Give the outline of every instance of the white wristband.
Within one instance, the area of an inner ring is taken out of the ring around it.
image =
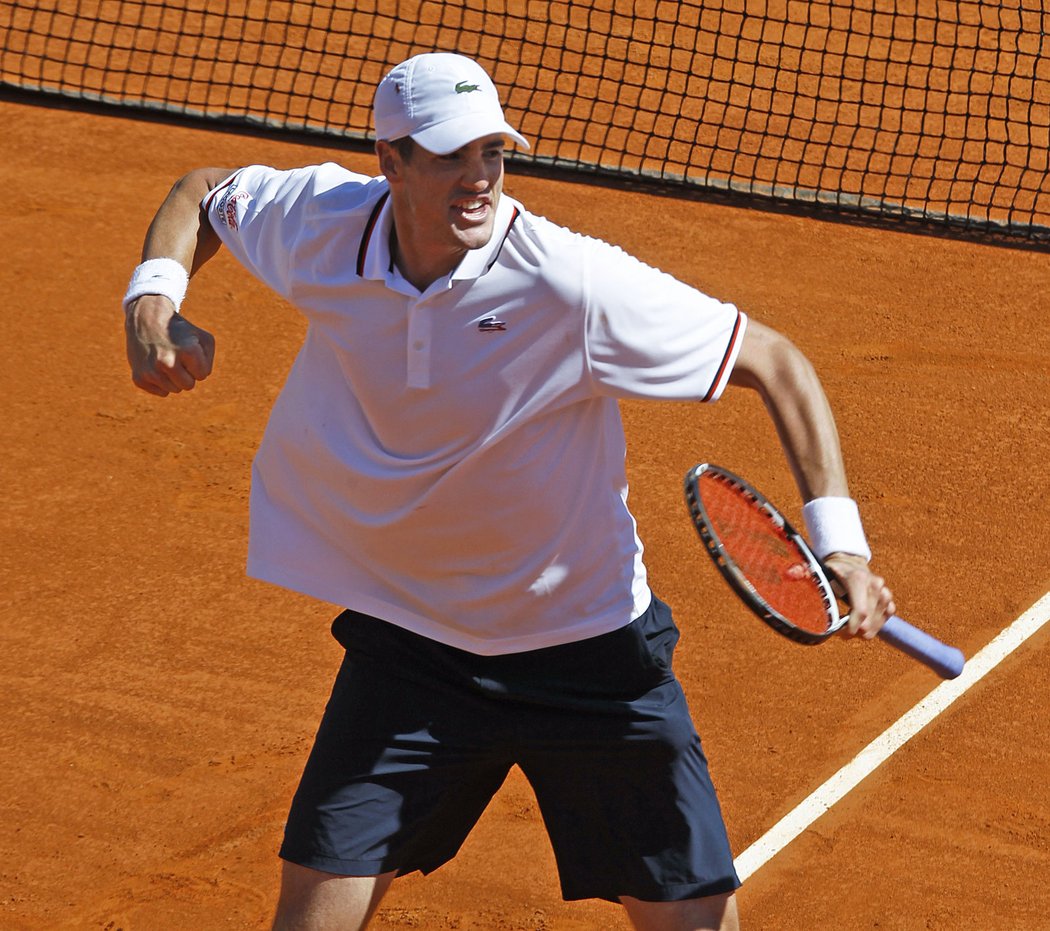
[[[132,301],[146,294],[157,294],[170,298],[178,313],[187,290],[189,279],[189,275],[182,263],[170,258],[156,258],[147,260],[136,267],[133,273],[123,300],[123,306],[125,310]]]
[[[845,497],[820,497],[805,503],[802,510],[803,519],[806,525],[811,548],[817,557],[822,560],[832,553],[840,552],[860,556],[870,561],[871,552],[866,540],[857,505],[853,499]]]

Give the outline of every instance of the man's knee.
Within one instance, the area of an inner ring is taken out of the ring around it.
[[[357,931],[366,927],[395,875],[393,872],[371,877],[350,877],[331,874],[287,862],[283,864],[280,896],[272,931]]]
[[[636,931],[739,931],[738,912],[734,893],[727,893],[702,898],[671,902],[646,902],[624,896],[621,900]]]

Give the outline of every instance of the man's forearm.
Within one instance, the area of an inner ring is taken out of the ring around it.
[[[201,201],[232,172],[224,169],[206,168],[190,172],[176,183],[158,209],[148,229],[142,251],[142,262],[134,271],[124,299],[126,347],[133,382],[141,389],[161,397],[191,389],[211,373],[214,355],[214,340],[211,334],[192,324],[178,313],[189,277],[216,252],[221,242],[201,208]]]

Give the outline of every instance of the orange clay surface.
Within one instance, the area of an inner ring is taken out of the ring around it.
[[[244,577],[249,467],[269,410],[304,332],[301,318],[222,254],[195,279],[184,311],[218,338],[216,373],[194,392],[161,400],[135,390],[126,373],[119,303],[149,220],[174,179],[193,167],[264,162],[284,167],[332,159],[372,172],[370,154],[0,101],[3,447],[0,522],[0,747],[0,926],[7,931],[73,929],[168,931],[268,927],[277,892],[277,847],[288,805],[340,656],[326,629],[335,609]],[[791,335],[815,362],[833,404],[877,564],[895,589],[901,613],[972,655],[1050,589],[1050,334],[1046,325],[1047,255],[513,175],[506,188],[535,212],[618,244]],[[1046,714],[1050,638],[1043,629],[751,878],[738,895],[748,929],[1047,929],[1050,912],[1050,715]],[[937,685],[934,675],[882,644],[836,640],[808,649],[778,638],[736,602],[699,547],[682,502],[681,478],[695,462],[709,459],[742,473],[790,510],[798,500],[765,412],[749,393],[730,392],[716,406],[626,404],[633,502],[656,591],[673,605],[683,636],[676,661],[710,758],[735,850],[741,852]],[[454,862],[431,875],[396,882],[374,922],[377,928],[603,931],[627,928],[619,908],[604,902],[562,903],[548,843],[527,783],[514,772]]]

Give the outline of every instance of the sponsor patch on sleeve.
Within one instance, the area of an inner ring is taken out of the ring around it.
[[[237,230],[252,197],[248,190],[238,189],[238,176],[235,175],[222,191],[214,210],[217,217],[225,226],[232,230]]]

